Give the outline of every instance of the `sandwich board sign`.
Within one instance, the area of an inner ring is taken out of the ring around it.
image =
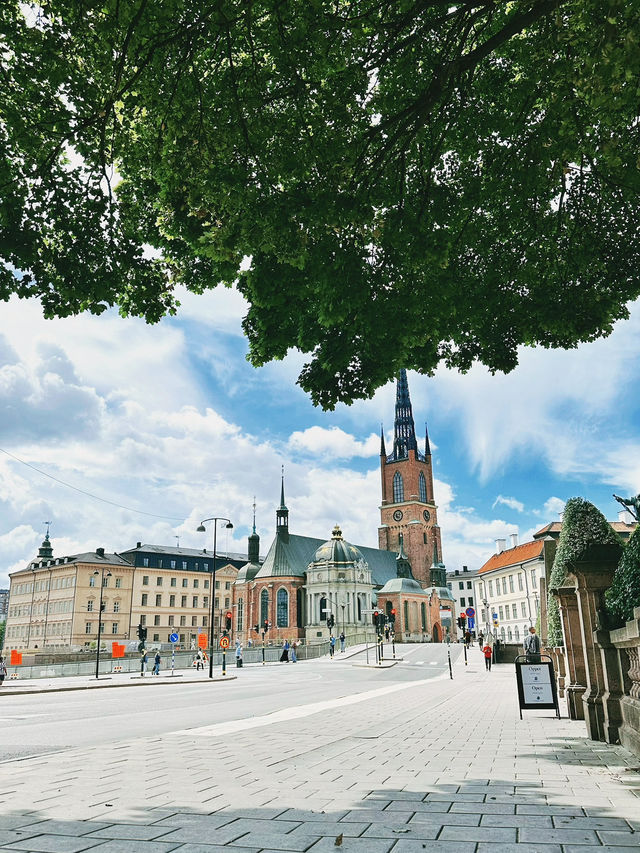
[[[545,655],[541,655],[541,662],[531,663],[527,662],[526,655],[521,655],[515,660],[520,712],[520,716],[522,720],[522,710],[541,709],[554,709],[558,718],[560,718],[560,713],[557,694],[555,677],[552,660]]]

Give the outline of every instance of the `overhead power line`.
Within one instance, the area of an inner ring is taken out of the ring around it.
[[[0,451],[14,460],[36,472],[64,486],[100,502],[122,509],[150,517],[175,521],[184,521],[184,518],[173,517],[156,514],[129,507],[101,497],[92,493],[75,486],[52,475],[23,460],[0,447]]]

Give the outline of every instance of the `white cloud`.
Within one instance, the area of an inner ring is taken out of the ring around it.
[[[296,431],[291,434],[288,444],[290,450],[294,453],[302,452],[327,458],[339,458],[346,459],[356,457],[370,457],[379,455],[380,449],[380,437],[374,434],[369,435],[365,440],[360,441],[350,434],[337,427],[326,428],[318,426],[314,426],[302,431]]]
[[[524,512],[524,504],[516,499],[512,497],[506,497],[502,495],[498,495],[494,501],[492,505],[492,510],[498,505],[503,505],[508,507],[520,513]]]
[[[552,496],[545,502],[542,511],[536,513],[552,521],[557,521],[564,511],[565,501],[557,497]]]

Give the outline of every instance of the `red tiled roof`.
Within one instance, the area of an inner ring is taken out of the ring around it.
[[[521,563],[539,557],[542,553],[544,546],[543,541],[531,541],[503,551],[499,554],[495,554],[479,569],[479,573],[483,573]]]

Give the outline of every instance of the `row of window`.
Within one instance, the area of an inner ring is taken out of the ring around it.
[[[178,617],[173,615],[169,615],[166,623],[170,627],[177,625],[186,626],[188,617],[182,615]],[[192,627],[198,627],[201,623],[204,628],[208,627],[208,616],[192,616],[190,618]],[[161,616],[157,614],[153,616],[153,626],[160,626],[163,622]],[[144,614],[140,616],[140,623],[143,627],[147,625],[147,618]]]
[[[467,596],[469,597],[460,597],[460,606],[463,607],[472,607],[473,605],[474,600],[472,596]]]
[[[115,588],[122,588],[122,577],[115,577],[114,584]],[[96,587],[96,575],[90,575],[89,580],[89,587]],[[102,586],[105,588],[109,586],[109,577],[103,575],[102,582]]]
[[[517,575],[512,574],[495,579],[495,594],[494,591],[494,580],[488,579],[488,594],[490,598],[515,592],[515,585],[517,577],[518,591],[524,591],[525,587],[524,578],[524,572],[518,572]],[[537,569],[530,569],[531,586],[533,590],[537,590]]]
[[[14,588],[12,588],[12,592],[17,595],[46,591],[49,589],[49,578],[45,580],[40,580],[35,582],[35,587],[33,582],[16,584]],[[53,578],[51,584],[51,589],[63,589],[75,586],[75,575]]]
[[[142,558],[142,567],[149,568],[151,567],[177,569],[178,567],[178,561],[171,559],[166,560],[167,566],[164,565],[166,559],[159,557],[156,565],[148,557]],[[202,569],[198,560],[190,566],[187,561],[181,561],[181,565],[180,568],[184,571],[209,571],[209,562],[202,562]]]
[[[393,503],[399,503],[404,501],[404,484],[402,476],[399,471],[396,471],[393,478]],[[420,472],[419,477],[419,500],[425,504],[427,501],[427,495],[426,480],[423,472]]]
[[[32,608],[30,604],[14,605],[9,608],[8,613],[8,617],[26,617],[32,614],[35,616],[44,615],[52,615],[72,612],[73,608],[73,599],[60,600],[52,601],[47,604],[46,602],[36,602]]]
[[[496,611],[500,621],[505,620],[514,620],[520,618],[528,618],[529,615],[526,601],[520,601],[520,613],[518,616],[518,606],[515,602],[510,605],[499,605]],[[481,623],[487,622],[487,617],[486,610],[482,607],[481,616]],[[536,598],[533,610],[535,610],[533,616],[537,617],[538,603]]]
[[[157,576],[155,585],[158,587],[163,586],[163,576]],[[150,585],[150,576],[143,576],[142,585],[146,586]],[[170,587],[177,587],[177,577],[170,577]],[[181,586],[186,589],[189,584],[189,578],[182,578]],[[209,589],[210,582],[208,578],[203,579],[203,589]],[[193,579],[193,589],[199,588],[199,583],[200,579],[197,578]],[[231,586],[231,582],[225,582],[225,589],[229,590]],[[216,580],[215,588],[220,590],[220,581]]]
[[[29,632],[29,625],[23,625],[7,626],[6,635],[6,639],[36,638],[44,636],[46,626],[46,634],[47,638],[59,636],[68,636],[71,632],[71,621],[65,621],[63,622],[53,622],[49,623],[45,626],[44,623],[35,623],[31,625],[31,629]]]
[[[199,604],[199,595],[193,595],[191,601],[191,606],[195,608],[200,606],[205,607],[209,607],[209,596],[203,596],[202,601],[202,605]],[[141,606],[149,606],[149,593],[141,593]],[[155,607],[162,607],[162,594],[155,594]],[[180,598],[181,602],[180,607],[188,607],[188,596],[183,594]],[[176,607],[176,595],[170,594],[168,607]],[[224,598],[225,603],[224,606],[228,608],[230,605],[230,598]],[[219,605],[219,599],[215,598],[215,605],[216,609]]]
[[[289,627],[289,594],[286,589],[280,588],[276,594],[276,627]],[[260,594],[260,623],[264,624],[265,621],[269,621],[269,598],[267,588],[263,588]],[[237,630],[242,630],[239,626]]]

